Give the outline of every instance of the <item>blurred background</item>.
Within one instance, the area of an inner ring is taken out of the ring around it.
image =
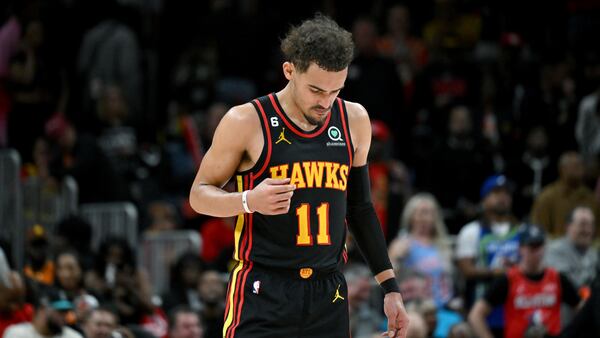
[[[356,52],[341,98],[362,103],[370,113],[373,131],[370,167],[373,200],[407,301],[422,320],[423,337],[444,337],[470,330],[464,320],[474,300],[469,291],[478,282],[460,260],[478,258],[457,248],[465,224],[503,222],[515,227],[523,223],[535,223],[545,230],[549,241],[569,237],[570,212],[579,207],[590,211],[592,226],[575,233],[590,238],[591,276],[572,278],[577,287],[590,287],[597,264],[595,226],[600,211],[600,101],[600,2],[592,0],[520,1],[429,0],[415,1],[305,1],[290,8],[282,1],[232,0],[190,1],[174,0],[8,0],[0,4],[0,259],[0,299],[13,299],[0,313],[0,332],[9,325],[37,316],[39,295],[53,295],[68,302],[64,322],[89,337],[98,337],[92,321],[105,315],[111,327],[133,337],[220,337],[226,287],[233,246],[233,219],[217,219],[195,214],[186,201],[191,183],[218,122],[230,107],[283,88],[279,42],[289,28],[319,11],[330,16],[355,36]],[[368,337],[385,328],[379,292],[349,236],[350,261],[347,268],[353,337]],[[436,248],[436,269],[419,271],[422,264],[411,254],[411,239],[422,236]],[[191,333],[179,332],[186,319],[196,323]]]

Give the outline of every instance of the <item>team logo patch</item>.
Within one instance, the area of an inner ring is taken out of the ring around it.
[[[312,268],[301,268],[299,272],[301,278],[306,279],[311,277],[313,273],[313,272]]]
[[[255,281],[254,280],[253,287],[253,293],[255,294],[259,294],[260,290],[260,287],[261,281],[259,280]]]

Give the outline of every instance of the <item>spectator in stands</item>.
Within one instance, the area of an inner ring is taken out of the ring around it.
[[[77,69],[82,85],[83,110],[88,114],[86,124],[90,124],[94,121],[90,118],[94,111],[97,103],[105,89],[112,84],[120,87],[129,108],[128,120],[132,121],[136,124],[142,121],[143,86],[140,44],[136,35],[125,23],[125,18],[128,10],[116,1],[109,1],[99,8],[102,20],[85,34],[78,56]]]
[[[23,282],[20,276],[15,272],[8,269],[0,270],[0,337],[3,337],[3,334],[7,327],[14,324],[31,321],[33,317],[33,308],[30,304],[24,303],[25,291]]]
[[[429,182],[426,186],[431,193],[438,197],[442,208],[447,211],[447,221],[450,233],[456,234],[462,225],[476,217],[479,184],[493,171],[491,158],[482,145],[482,141],[477,138],[473,128],[474,122],[471,111],[467,106],[459,105],[450,109],[447,125],[447,135],[434,149],[433,157],[426,160],[432,165],[432,173],[418,173],[416,174],[430,175]],[[438,170],[443,170],[443,174],[439,174]]]
[[[24,268],[24,273],[26,277],[36,282],[46,285],[52,285],[54,282],[55,270],[55,266],[51,256],[47,231],[42,225],[36,224],[29,229],[27,233],[26,246],[26,250],[27,262]]]
[[[127,192],[112,166],[102,151],[97,145],[93,137],[85,133],[79,133],[71,122],[62,114],[57,114],[50,119],[46,125],[46,135],[51,141],[50,172],[52,176],[60,180],[67,175],[74,177],[78,184],[80,203],[102,202],[126,199]]]
[[[466,281],[465,293],[467,310],[474,301],[482,296],[491,279],[504,274],[506,270],[518,262],[519,254],[519,228],[511,214],[512,199],[511,194],[511,185],[506,177],[502,175],[493,175],[484,181],[480,191],[482,210],[482,214],[480,218],[465,225],[458,235],[456,247],[456,255],[458,266]],[[488,324],[495,333],[500,336],[504,324],[502,307],[497,307],[488,319]]]
[[[170,278],[170,285],[169,289],[162,297],[162,308],[168,313],[174,308],[180,305],[185,305],[194,311],[200,311],[202,307],[202,302],[198,290],[198,285],[203,268],[203,263],[198,254],[193,252],[186,252],[181,255],[171,267]]]
[[[48,38],[48,27],[42,20],[34,19],[23,22],[23,33],[21,39],[20,49],[11,60],[8,77],[8,85],[12,102],[12,108],[8,117],[9,146],[17,149],[21,156],[23,163],[32,162],[32,151],[35,140],[44,133],[44,125],[54,112],[64,112],[68,92],[65,77],[58,62],[58,58],[53,57]]]
[[[135,129],[128,123],[129,113],[129,108],[123,94],[121,88],[117,85],[106,84],[101,93],[97,105],[97,111],[99,123],[94,126],[97,137],[97,141],[99,146],[110,161],[118,174],[125,181],[130,182],[137,178],[137,170],[140,164],[138,156],[138,136]]]
[[[399,127],[404,130],[406,126],[399,123],[402,112],[403,91],[401,82],[392,59],[380,55],[377,49],[378,32],[374,21],[366,18],[358,18],[353,25],[353,35],[356,47],[356,55],[348,70],[348,77],[345,84],[344,93],[346,99],[363,103],[371,111],[370,118],[380,120],[396,131]]]
[[[540,193],[543,187],[550,183],[556,176],[556,171],[554,161],[550,156],[548,147],[549,143],[547,130],[542,126],[538,126],[531,129],[526,136],[524,151],[513,158],[509,160],[509,164],[507,170],[507,175],[514,178],[515,183],[518,188],[515,192],[514,197],[514,210],[517,217],[522,218],[529,214],[532,205],[534,200]]]
[[[115,313],[107,309],[103,308],[97,308],[91,310],[86,318],[83,318],[82,323],[82,328],[84,332],[86,338],[110,338],[113,332],[117,327],[118,323],[118,319]]]
[[[406,101],[410,101],[414,90],[414,78],[416,73],[421,70],[428,61],[428,52],[426,47],[422,40],[416,36],[412,35],[409,9],[404,4],[397,4],[390,7],[387,13],[387,19],[386,23],[387,31],[386,35],[382,37],[378,43],[378,49],[384,55],[394,60],[398,74],[404,86],[404,93]]]
[[[133,250],[127,241],[121,238],[107,238],[99,247],[95,268],[87,273],[86,280],[86,288],[98,297],[101,303],[109,302],[114,304],[122,324],[140,324],[148,316],[154,314],[155,308],[151,301],[151,287],[147,273],[142,269],[137,267],[136,256]]]
[[[83,320],[82,328],[86,338],[112,338],[119,337],[118,335],[114,335],[114,333],[119,333],[124,338],[137,338],[129,329],[123,327],[119,327],[118,318],[115,312],[111,309],[107,307],[100,307],[91,310],[87,316]]]
[[[22,26],[18,13],[19,11],[12,8],[7,4],[0,8],[1,17],[0,21],[0,148],[7,146],[8,135],[7,126],[7,119],[10,108],[10,102],[9,91],[6,87],[6,81],[9,75],[10,67],[10,62],[14,55],[19,51]]]
[[[201,319],[198,313],[186,307],[177,307],[170,312],[169,317],[169,338],[200,338],[204,337],[204,331]],[[217,337],[215,336],[211,336],[207,335],[207,337]]]
[[[68,301],[61,298],[53,293],[43,295],[37,299],[35,313],[32,322],[13,325],[8,327],[5,332],[3,338],[31,338],[40,337],[67,338],[83,338],[80,334],[66,325],[65,318],[65,311],[72,310],[72,304]]]
[[[84,287],[83,270],[77,252],[72,250],[66,250],[58,253],[55,258],[55,265],[56,269],[55,283],[54,287],[67,299],[75,305],[75,315],[71,320],[79,320],[81,315],[88,311],[90,306],[97,305],[98,301],[94,296],[90,295]],[[73,322],[68,323],[73,325]]]
[[[598,264],[598,250],[592,247],[596,228],[595,217],[591,208],[584,206],[578,206],[569,213],[566,222],[566,234],[561,238],[549,244],[546,251],[545,262],[546,266],[552,267],[567,276],[577,289],[589,287],[596,276],[596,267]]]
[[[579,110],[576,125],[575,135],[577,140],[582,157],[586,163],[597,162],[599,161],[600,151],[600,133],[596,132],[600,129],[600,85],[596,90],[583,98],[579,106]]]
[[[590,189],[583,184],[583,178],[584,170],[581,156],[577,152],[569,151],[561,155],[558,163],[559,179],[545,187],[535,201],[531,211],[531,221],[541,226],[548,232],[550,236],[556,237],[564,235],[564,231],[562,226],[570,211],[577,206],[589,206],[593,211],[596,219],[600,218],[600,209],[593,193]]]
[[[427,277],[429,289],[427,294],[434,299],[437,306],[442,307],[453,298],[454,292],[452,274],[452,255],[446,229],[439,206],[433,195],[426,193],[419,193],[410,198],[404,209],[401,221],[401,229],[396,239],[391,242],[388,250],[391,261],[395,269],[406,270],[415,270]]]
[[[486,323],[486,317],[491,313],[494,306],[504,305],[506,324],[504,337],[541,337],[545,335],[557,336],[561,331],[560,309],[563,302],[574,308],[580,303],[580,299],[574,287],[567,277],[553,269],[545,267],[543,263],[545,238],[543,231],[540,227],[533,225],[526,225],[522,230],[519,249],[521,260],[518,265],[511,268],[504,274],[496,279],[483,297],[476,302],[469,315],[469,321],[480,338],[494,337],[489,327]]]
[[[220,272],[213,270],[206,270],[201,275],[198,285],[198,289],[202,303],[202,308],[200,312],[204,325],[206,338],[221,336],[224,322],[226,291],[226,279],[224,279]]]
[[[355,263],[345,267],[344,274],[347,285],[347,298],[350,316],[350,335],[357,338],[370,337],[375,333],[378,332],[383,320],[382,316],[369,305],[369,300],[371,295],[370,274],[368,268],[364,265],[359,263]]]
[[[153,201],[147,206],[148,220],[148,226],[145,230],[145,232],[153,232],[174,230],[178,228],[179,222],[176,208],[170,203],[165,201],[164,201]]]
[[[482,26],[482,21],[480,15],[473,13],[461,13],[461,9],[458,2],[452,1],[436,0],[434,6],[434,18],[426,24],[423,30],[424,39],[429,47],[433,49],[438,49],[443,47],[464,48],[473,47],[480,37]]]
[[[92,251],[92,245],[91,243],[93,230],[91,225],[88,221],[77,215],[70,215],[60,221],[56,226],[54,237],[54,248],[55,252],[73,249],[76,251],[77,257],[83,271],[86,271],[93,268],[94,260],[94,254]]]

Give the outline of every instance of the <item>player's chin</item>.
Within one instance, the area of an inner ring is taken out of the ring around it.
[[[314,115],[309,117],[307,115],[307,120],[312,126],[321,127],[324,123],[326,119],[326,116],[323,118],[317,114]]]

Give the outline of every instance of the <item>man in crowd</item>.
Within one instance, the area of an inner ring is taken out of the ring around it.
[[[545,261],[546,265],[554,268],[558,271],[565,274],[577,288],[587,288],[595,278],[596,272],[596,266],[598,262],[598,252],[592,246],[595,230],[595,217],[592,209],[586,206],[578,206],[570,212],[567,218],[566,232],[565,236],[549,244],[545,257]]]
[[[66,312],[72,310],[72,304],[68,300],[60,298],[53,294],[43,295],[38,300],[38,304],[36,304],[36,310],[32,322],[23,323],[10,326],[6,329],[3,338],[40,338],[44,337],[63,338],[83,338],[80,334],[66,325],[65,316]]]
[[[519,232],[511,212],[512,201],[509,181],[504,175],[494,175],[485,180],[480,191],[481,201],[483,213],[480,219],[474,221],[464,226],[458,235],[456,255],[459,269],[466,279],[466,304],[467,308],[477,299],[482,296],[491,279],[504,273],[507,269],[518,261]],[[502,307],[497,307],[488,319],[488,323],[491,328],[498,336],[502,336],[504,321]]]
[[[178,307],[173,309],[169,316],[169,338],[202,338],[204,335],[204,331],[200,317],[197,313],[186,307]]]
[[[584,205],[590,207],[597,218],[599,214],[599,210],[598,203],[592,191],[584,185],[584,165],[581,156],[576,152],[571,151],[561,155],[559,161],[559,179],[545,187],[535,201],[532,207],[531,214],[531,218],[532,222],[541,226],[553,236],[560,236],[564,234],[562,227],[563,223],[569,212],[579,205]]]
[[[505,323],[504,337],[508,338],[517,337],[530,337],[557,336],[561,329],[560,311],[562,301],[574,308],[580,303],[580,299],[574,287],[567,277],[552,268],[548,268],[543,265],[545,235],[540,227],[533,225],[524,226],[520,236],[520,243],[519,252],[521,256],[521,260],[518,265],[511,268],[503,275],[497,278],[486,292],[484,296],[476,302],[469,315],[469,320],[477,336],[483,338],[489,338],[494,337],[486,321],[486,317],[490,314],[495,306],[503,306],[505,314]]]

